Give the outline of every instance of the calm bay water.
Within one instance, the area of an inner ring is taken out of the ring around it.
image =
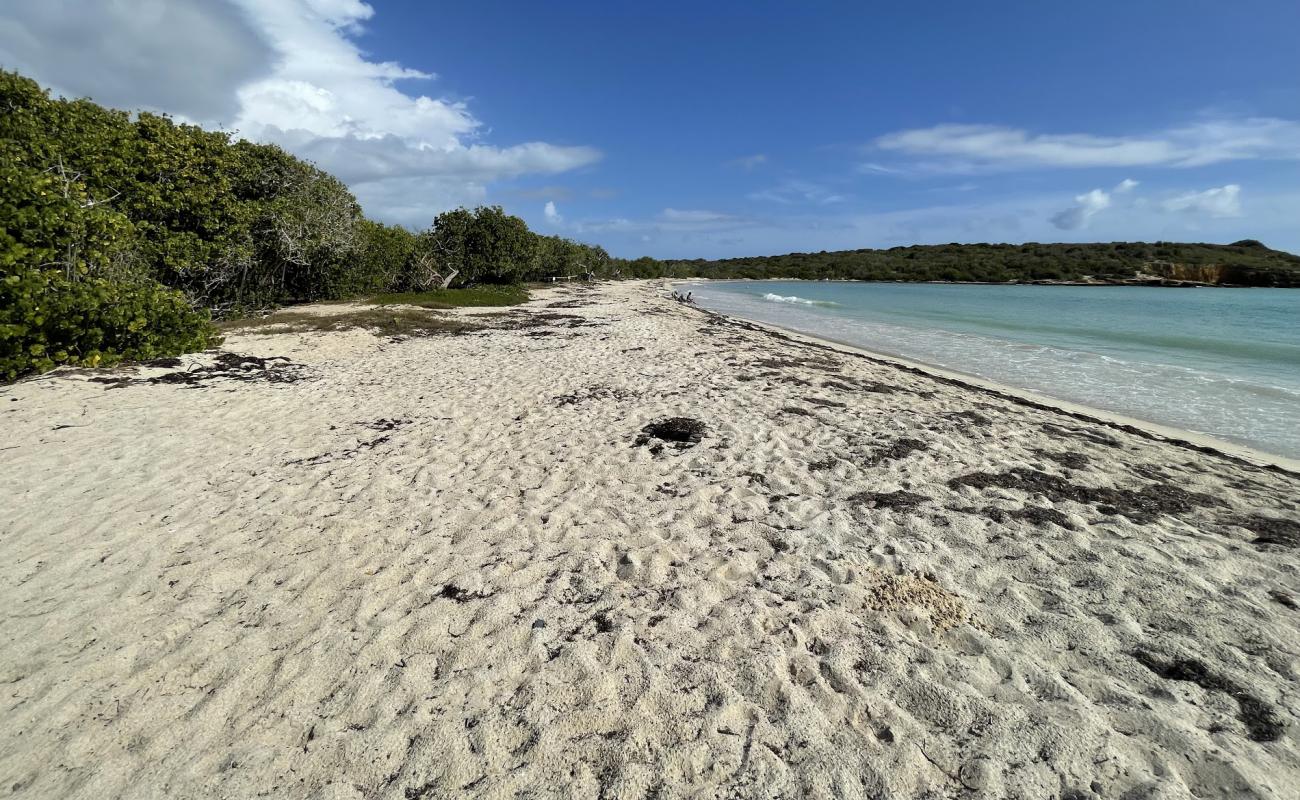
[[[997,286],[824,282],[751,282],[683,283],[702,307],[850,343],[874,351],[901,356],[1129,416],[1237,442],[1267,452],[1300,459],[1300,289],[1168,289],[1140,287]]]

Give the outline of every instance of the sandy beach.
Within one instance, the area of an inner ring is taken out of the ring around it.
[[[1300,476],[1286,469],[1040,403],[672,302],[666,282],[626,282],[539,290],[525,307],[432,312],[430,330],[391,336],[356,328],[327,332],[268,327],[229,334],[221,351],[119,370],[65,370],[0,389],[0,719],[0,795],[36,798],[714,798],[1300,798]],[[358,309],[334,304],[314,312],[346,318]]]

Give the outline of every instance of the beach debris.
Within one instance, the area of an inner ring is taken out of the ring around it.
[[[1004,473],[972,473],[952,479],[947,484],[954,489],[966,486],[981,490],[992,488],[1021,490],[1029,494],[1042,496],[1054,501],[1069,500],[1085,504],[1097,505],[1103,513],[1122,515],[1140,524],[1152,522],[1162,515],[1185,513],[1201,507],[1221,507],[1225,504],[1219,498],[1165,484],[1153,484],[1138,490],[1080,486],[1062,477],[1026,468],[1016,468]]]
[[[285,466],[314,466],[349,459],[365,451],[371,450],[391,440],[392,436],[389,432],[394,431],[408,424],[410,420],[392,419],[382,419],[377,420],[358,422],[358,425],[384,434],[373,439],[359,442],[356,446],[337,452],[329,452],[310,457],[296,459],[285,462]]]
[[[572,393],[559,395],[554,398],[557,406],[561,407],[580,404],[587,401],[603,399],[624,400],[634,398],[638,394],[626,390],[602,385],[593,385]]]
[[[1061,452],[1042,449],[1033,449],[1033,452],[1041,457],[1052,461],[1068,469],[1082,469],[1088,467],[1091,461],[1087,455],[1076,452]]]
[[[644,426],[632,446],[637,447],[649,445],[652,454],[659,454],[667,443],[679,450],[690,448],[701,441],[706,434],[707,426],[698,419],[683,417],[672,417]],[[659,442],[651,443],[651,439],[657,439]]]
[[[444,585],[438,593],[438,597],[452,600],[457,603],[464,603],[474,600],[485,599],[493,596],[495,592],[486,591],[481,588],[477,589],[471,589],[459,586],[454,581]]]
[[[848,502],[870,508],[877,508],[895,510],[908,510],[933,499],[927,496],[903,490],[891,492],[875,492],[865,491],[857,493],[847,498]]]
[[[1271,599],[1283,606],[1295,610],[1300,610],[1300,602],[1299,604],[1293,595],[1281,590],[1271,590],[1270,595]]]
[[[849,392],[860,392],[890,394],[902,391],[899,387],[877,381],[865,379],[857,379],[842,377],[836,380],[822,381],[822,387]]]
[[[824,471],[831,469],[841,460],[834,456],[828,456],[827,458],[807,463],[808,470],[812,472]]]
[[[764,357],[752,362],[751,366],[775,370],[794,368],[802,368],[819,370],[829,372],[839,372],[843,367],[838,361],[828,358],[815,356],[806,358],[796,357]]]
[[[295,383],[306,379],[305,366],[291,361],[285,357],[260,357],[219,351],[215,356],[212,364],[145,377],[126,375],[102,376],[91,378],[91,382],[104,384],[111,389],[144,384],[168,384],[195,387],[202,387],[212,381],[229,380],[244,382],[260,382],[282,384]],[[158,366],[175,367],[180,366],[180,359],[163,359]],[[154,366],[150,361],[145,366]]]
[[[362,421],[355,423],[361,426],[376,431],[389,431],[394,430],[409,423],[409,420],[380,418],[374,421]]]
[[[848,404],[841,402],[813,396],[808,396],[803,398],[804,402],[819,406],[830,408],[846,408]]]
[[[1063,528],[1073,530],[1079,529],[1061,512],[1053,509],[1032,505],[1026,505],[1015,509],[1007,509],[991,506],[980,508],[969,507],[965,508],[955,507],[951,509],[960,512],[984,517],[997,523],[1002,524],[1011,519],[1023,520],[1039,526],[1047,523],[1051,523]]]
[[[813,417],[814,413],[810,410],[795,406],[785,406],[780,409],[782,413]]]
[[[1164,679],[1193,683],[1207,691],[1217,691],[1227,694],[1237,702],[1239,707],[1238,718],[1245,725],[1250,739],[1259,742],[1272,742],[1281,738],[1285,725],[1269,705],[1226,677],[1213,672],[1202,662],[1196,659],[1176,659],[1166,662],[1152,654],[1142,651],[1135,651],[1132,657],[1156,675]]]
[[[1043,431],[1057,437],[1065,437],[1069,438],[1080,437],[1095,443],[1114,448],[1118,448],[1122,446],[1119,440],[1107,434],[1093,430],[1079,427],[1067,428],[1051,423],[1045,423],[1040,427]]]
[[[1253,515],[1243,520],[1236,520],[1235,524],[1256,534],[1256,538],[1251,543],[1257,545],[1271,545],[1290,548],[1300,548],[1300,523],[1295,520],[1266,517],[1261,515]]]
[[[977,426],[985,427],[991,425],[992,421],[986,416],[977,411],[968,409],[968,410],[947,413],[943,415],[946,419],[954,421],[962,420]]]
[[[873,467],[889,461],[902,459],[915,452],[921,452],[928,449],[928,445],[921,440],[905,437],[897,440],[884,447],[874,450],[864,463],[867,467]]]

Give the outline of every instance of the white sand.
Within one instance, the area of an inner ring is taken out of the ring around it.
[[[582,302],[546,327],[389,341],[364,331],[230,336],[225,351],[292,359],[301,382],[211,380],[192,386],[142,382],[176,369],[139,368],[120,389],[75,372],[0,389],[0,688],[0,795],[43,798],[832,797],[1299,798],[1300,549],[1252,542],[1300,531],[1300,478],[1064,415],[724,320],[672,303],[658,285],[632,283],[542,291],[528,314],[560,299]],[[677,415],[704,421],[707,435],[689,449],[633,447],[643,425]],[[1005,487],[949,484],[974,473]],[[1196,660],[1160,677],[1151,666]],[[1005,489],[1007,473],[1039,490]]]

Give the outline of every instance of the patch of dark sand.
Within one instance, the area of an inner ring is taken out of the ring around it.
[[[1300,605],[1292,595],[1282,590],[1270,590],[1270,597],[1276,602],[1283,606],[1293,610],[1300,610]]]
[[[919,494],[902,490],[884,493],[866,491],[857,493],[847,498],[848,502],[870,508],[877,508],[895,510],[908,510],[931,500],[932,498]]]
[[[752,362],[751,366],[777,370],[796,368],[812,369],[829,372],[838,372],[843,368],[838,361],[832,359],[819,357],[804,357],[788,356],[786,357],[765,357]]]
[[[1295,520],[1267,517],[1255,514],[1243,519],[1235,520],[1231,522],[1256,534],[1256,538],[1251,542],[1256,545],[1270,545],[1294,549],[1300,547],[1300,523]]]
[[[981,508],[971,507],[950,507],[950,510],[982,517],[989,519],[1001,525],[1010,519],[1017,519],[1024,520],[1038,526],[1048,523],[1054,524],[1066,529],[1077,530],[1076,526],[1060,511],[1031,505],[1027,505],[1016,509],[1007,509],[991,506]]]
[[[803,397],[804,402],[828,408],[846,408],[848,404],[840,402],[812,396]]]
[[[1068,428],[1051,423],[1041,424],[1041,429],[1055,439],[1066,438],[1082,438],[1097,444],[1118,449],[1122,445],[1117,439],[1101,432],[1079,427]]]
[[[307,379],[306,367],[283,357],[264,358],[219,351],[215,356],[212,364],[146,377],[119,375],[93,377],[89,381],[104,384],[111,389],[144,384],[154,385],[163,384],[202,387],[214,381],[260,382],[279,384],[295,383]],[[168,360],[166,365],[173,366],[172,360]],[[178,359],[174,365],[179,366]]]
[[[977,426],[986,427],[991,425],[992,421],[989,417],[974,410],[967,410],[956,412],[949,412],[942,415],[945,419],[953,421],[964,421]]]
[[[699,443],[706,436],[707,426],[702,421],[693,418],[673,417],[646,425],[633,443],[634,448],[649,445],[651,453],[657,454],[663,450],[666,443],[679,450],[690,448]]]
[[[921,440],[910,438],[900,438],[886,446],[873,451],[864,461],[865,466],[874,467],[886,462],[902,459],[913,453],[928,450],[928,445]]]
[[[1054,462],[1068,469],[1083,469],[1089,466],[1091,462],[1090,458],[1084,454],[1076,452],[1069,452],[1051,451],[1043,449],[1034,449],[1033,452],[1041,457]]]
[[[877,381],[862,379],[855,379],[844,377],[839,379],[823,381],[821,385],[825,388],[829,388],[847,392],[859,392],[889,394],[905,391],[899,387]]]
[[[1103,512],[1123,515],[1140,524],[1152,522],[1160,516],[1186,513],[1201,507],[1221,507],[1225,504],[1218,498],[1168,485],[1151,485],[1138,490],[1080,486],[1062,477],[1030,469],[1016,468],[1004,473],[973,473],[950,480],[947,484],[954,489],[966,486],[981,490],[992,488],[1020,490],[1032,495],[1043,496],[1054,501],[1068,500],[1100,506]]]
[[[1285,727],[1284,723],[1269,705],[1226,677],[1213,672],[1201,661],[1194,659],[1176,659],[1166,662],[1147,652],[1137,650],[1132,656],[1153,673],[1164,679],[1193,683],[1205,690],[1223,692],[1237,701],[1239,709],[1238,717],[1245,726],[1250,739],[1259,742],[1271,742],[1280,739]]]
[[[781,413],[812,417],[815,416],[813,412],[809,410],[795,406],[785,406],[780,409]]]

